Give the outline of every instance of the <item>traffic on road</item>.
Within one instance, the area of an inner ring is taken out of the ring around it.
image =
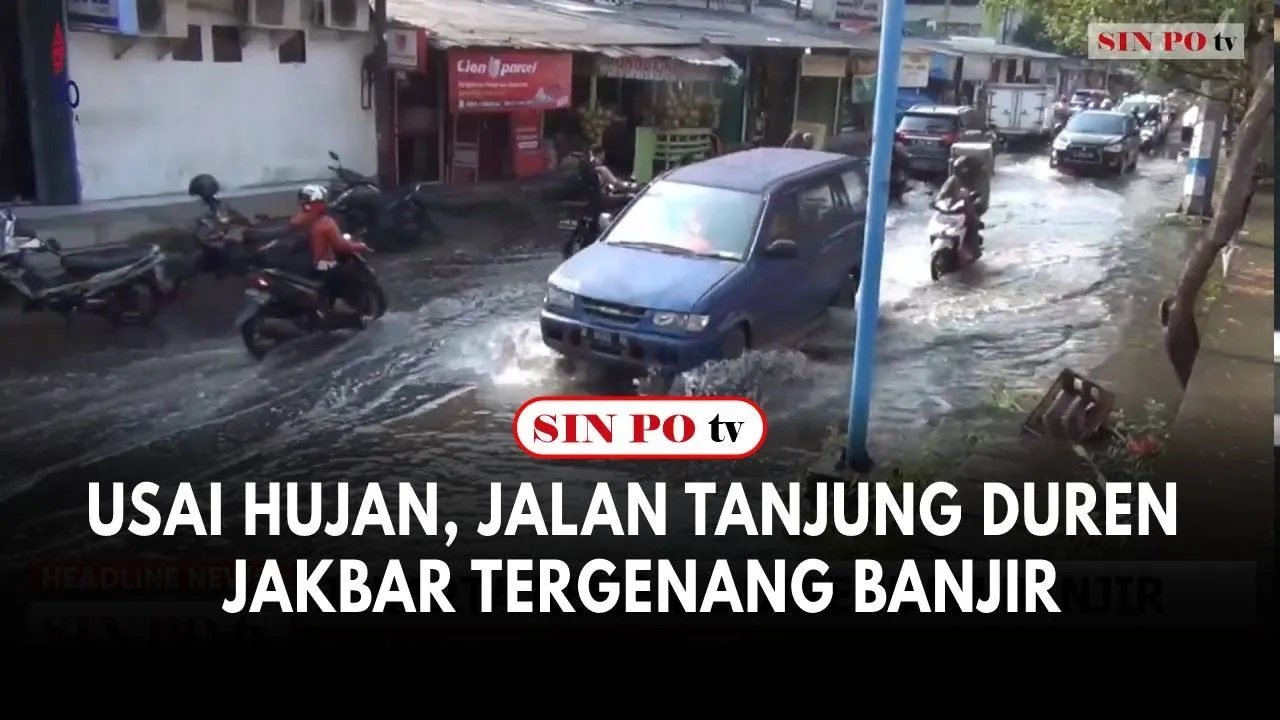
[[[511,416],[523,401],[538,395],[645,393],[747,395],[769,414],[770,442],[756,457],[734,464],[733,477],[778,477],[817,452],[845,408],[865,201],[865,163],[845,155],[777,148],[751,150],[684,167],[652,183],[604,224],[599,239],[565,260],[558,230],[530,231],[519,249],[494,254],[364,253],[384,293],[381,309],[358,304],[352,330],[305,334],[268,353],[247,352],[235,311],[272,290],[271,262],[236,258],[210,265],[208,296],[172,304],[147,325],[65,329],[55,316],[22,315],[22,328],[39,342],[13,343],[0,354],[0,444],[8,461],[0,488],[0,529],[13,553],[0,564],[99,542],[82,528],[84,493],[70,491],[86,474],[210,482],[332,472],[353,481],[399,477],[411,467],[453,487],[454,517],[468,518],[467,498],[495,477],[528,470],[530,461],[511,441]],[[886,235],[873,443],[886,448],[917,442],[944,426],[980,427],[988,417],[993,383],[1038,388],[1065,366],[1087,369],[1103,361],[1120,336],[1151,321],[1133,300],[1170,281],[1179,257],[1160,220],[1177,206],[1184,167],[1169,151],[1118,161],[1130,171],[1115,177],[1078,177],[1058,172],[1055,147],[1031,152],[976,152],[975,179],[942,192],[923,174],[890,213]],[[39,242],[10,225],[4,262],[26,262]],[[1110,131],[1128,124],[1120,113],[1082,111],[1074,122]],[[937,272],[939,249],[959,253],[972,227],[980,252]],[[619,466],[590,472],[618,483],[643,470]],[[247,220],[237,237],[270,247]],[[318,318],[344,309],[308,305]],[[230,228],[226,203],[211,206]],[[324,280],[299,287],[317,297]],[[640,374],[658,378],[658,385],[635,382]],[[1089,136],[1079,124],[1069,137]]]

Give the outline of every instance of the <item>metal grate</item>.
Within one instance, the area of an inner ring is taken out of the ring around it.
[[[1025,431],[1035,436],[1069,440],[1077,444],[1094,438],[1106,424],[1113,410],[1115,401],[1114,393],[1068,369],[1064,369],[1050,389],[1022,425]]]

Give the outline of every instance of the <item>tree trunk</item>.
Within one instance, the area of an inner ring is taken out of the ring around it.
[[[1221,199],[1207,231],[1197,242],[1184,264],[1171,305],[1166,307],[1164,338],[1167,354],[1183,387],[1187,386],[1199,347],[1199,339],[1195,316],[1196,300],[1221,251],[1243,224],[1245,209],[1252,185],[1252,178],[1257,160],[1256,151],[1270,126],[1275,100],[1274,67],[1270,67],[1254,89],[1250,105],[1236,133]]]

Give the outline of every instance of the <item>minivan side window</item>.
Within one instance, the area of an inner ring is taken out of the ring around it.
[[[805,242],[816,240],[820,236],[830,232],[832,228],[831,222],[836,203],[828,177],[809,181],[800,189],[797,195],[801,233]]]
[[[788,239],[800,244],[802,240],[800,236],[800,224],[796,194],[788,193],[775,197],[770,204],[768,225],[761,248],[778,239]]]
[[[856,217],[865,214],[868,193],[866,180],[858,170],[848,170],[842,174],[842,181],[845,194],[848,199],[849,209]]]

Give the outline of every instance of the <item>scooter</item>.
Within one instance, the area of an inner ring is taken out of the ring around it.
[[[362,256],[342,255],[338,261],[349,266],[353,280],[346,297],[334,299],[334,308],[327,307],[321,281],[275,268],[265,268],[251,272],[247,278],[246,305],[236,320],[244,344],[251,356],[261,361],[271,349],[288,340],[317,333],[348,329],[362,330],[386,312],[387,304],[385,294],[372,269]]]
[[[403,248],[416,244],[426,232],[438,237],[443,233],[430,216],[423,191],[426,183],[418,183],[391,191],[384,191],[376,179],[343,167],[337,154],[331,150],[328,155],[336,164],[327,167],[336,177],[328,186],[330,210],[341,226],[356,234],[370,238],[374,244],[389,248]]]
[[[39,238],[34,231],[20,224],[10,209],[0,209],[0,276],[25,297],[24,312],[47,310],[61,315],[69,321],[73,314],[83,313],[101,315],[115,325],[150,325],[162,306],[176,296],[179,282],[167,278],[164,268],[166,257],[157,245],[138,247],[122,245],[65,253],[55,238]],[[43,257],[55,257],[60,267],[55,273],[47,273],[37,269],[32,261]]]
[[[187,269],[188,278],[206,271],[219,279],[231,276],[242,276],[253,270],[265,267],[298,267],[309,266],[310,256],[304,233],[294,228],[288,220],[269,220],[260,215],[256,221],[250,220],[219,198],[217,180],[206,174],[191,182],[189,194],[199,197],[209,211],[196,221],[195,236],[197,246],[195,259]]]
[[[1141,150],[1145,152],[1149,152],[1153,150],[1160,140],[1158,122],[1154,120],[1148,120],[1140,127]]]
[[[978,236],[975,243],[977,249],[971,250],[964,243],[965,234],[968,229],[966,225],[965,210],[966,204],[975,200],[972,194],[969,199],[960,199],[949,204],[944,200],[939,200],[932,203],[936,213],[928,225],[927,232],[931,248],[930,257],[930,275],[932,280],[937,281],[943,276],[957,271],[977,261],[982,255],[982,238]],[[984,226],[979,220],[979,229]]]
[[[558,225],[559,230],[565,234],[565,241],[562,246],[562,256],[567,259],[595,242],[614,217],[612,213],[602,213],[595,219],[596,232],[592,232],[592,219],[587,212],[583,211],[561,220]],[[613,202],[624,207],[633,201],[643,187],[634,181],[628,181],[619,187],[611,188],[609,195]]]

